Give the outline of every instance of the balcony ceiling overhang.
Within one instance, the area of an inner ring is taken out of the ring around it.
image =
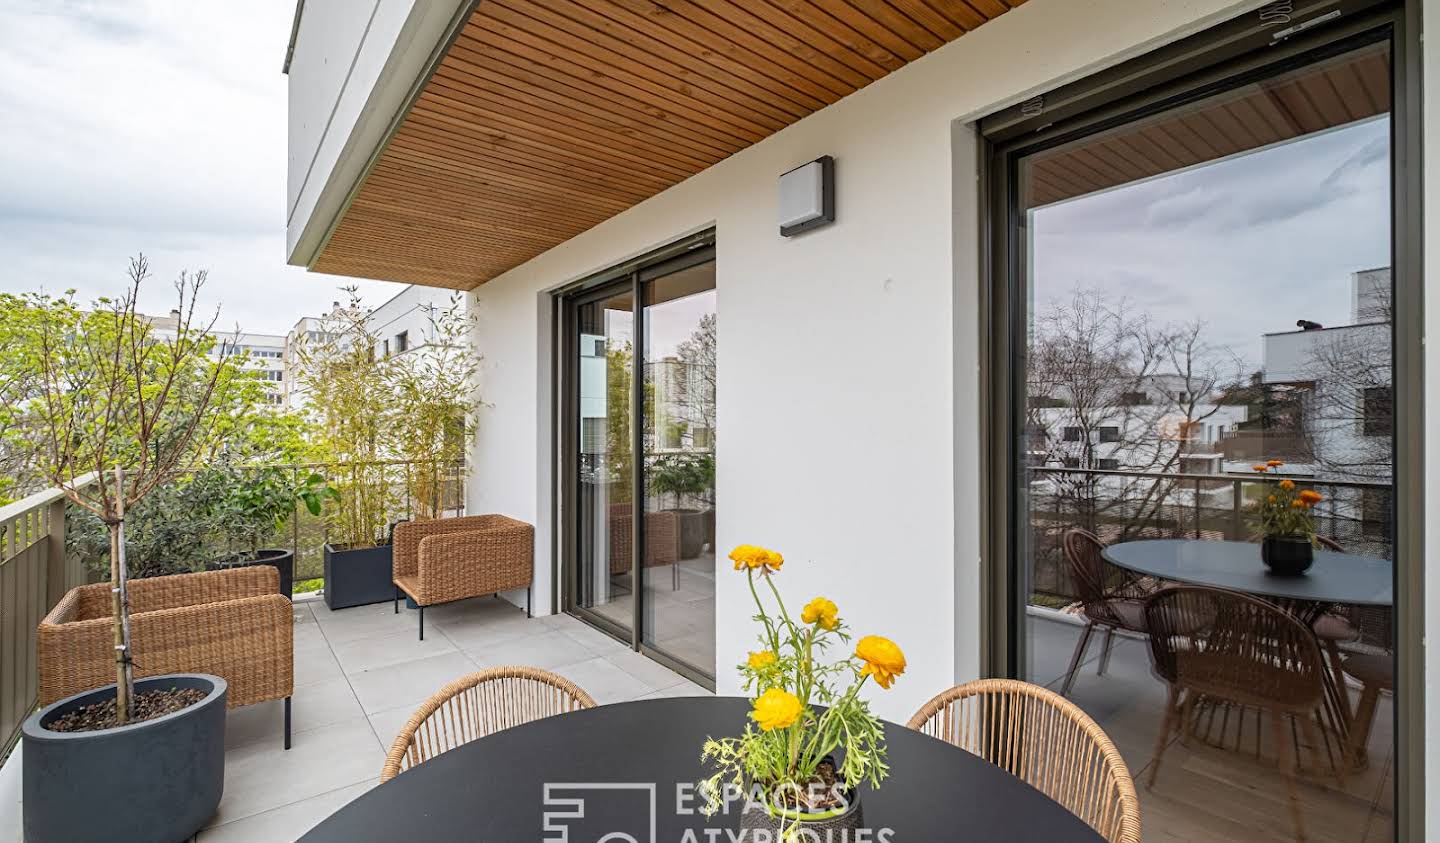
[[[459,289],[473,288],[863,87],[1024,2],[1015,0],[486,0],[477,5],[352,194],[311,266],[315,271]]]

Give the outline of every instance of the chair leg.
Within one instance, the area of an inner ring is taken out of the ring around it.
[[[292,699],[288,695],[284,700],[284,750],[288,751],[291,747],[291,709]]]
[[[1343,764],[1350,769],[1356,769],[1364,756],[1373,724],[1380,694],[1380,688],[1373,684],[1366,684],[1363,688],[1354,719],[1349,723],[1349,732]]]
[[[672,564],[672,591],[678,591],[679,585],[679,565],[678,561]]]
[[[1095,626],[1093,622],[1088,621],[1078,641],[1069,666],[1064,683],[1062,684],[1061,695],[1068,697],[1072,687],[1076,673],[1083,659],[1091,635]]]
[[[398,614],[398,603],[400,594],[400,590],[398,586],[395,586],[393,592],[393,610],[394,614]]]
[[[1337,642],[1328,638],[1325,642],[1325,646],[1330,663],[1341,713],[1344,720],[1349,723],[1352,719],[1348,689],[1343,666],[1343,659]]]
[[[1102,652],[1098,666],[1097,675],[1104,676],[1109,664],[1114,642],[1115,631],[1115,627],[1107,627]]]
[[[1346,784],[1345,758],[1335,758],[1333,754],[1327,751],[1328,744],[1323,740],[1323,736],[1313,717],[1296,715],[1295,717],[1300,723],[1304,738],[1311,748],[1310,756],[1318,773],[1322,764],[1322,758],[1329,760],[1336,777],[1338,786],[1343,790]]]
[[[527,586],[526,591],[526,610],[527,618],[533,618],[532,603],[532,586]]]
[[[424,641],[424,605],[419,603],[418,608],[419,641]]]
[[[1147,787],[1153,789],[1162,758],[1168,746],[1170,735],[1174,727],[1174,722],[1179,701],[1179,689],[1173,685],[1168,685],[1168,697],[1165,712],[1148,773]]]
[[[1288,802],[1297,841],[1306,841],[1303,821],[1303,816],[1298,793],[1295,768],[1298,760],[1298,747],[1291,745],[1290,733],[1286,726],[1283,713],[1276,709],[1271,712],[1272,727],[1276,737],[1277,760],[1286,782]]]

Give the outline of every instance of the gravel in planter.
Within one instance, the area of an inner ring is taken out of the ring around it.
[[[192,688],[177,688],[141,692],[132,699],[132,716],[129,722],[134,723],[148,720],[183,709],[200,702],[208,696],[208,691]],[[121,724],[116,721],[117,701],[113,697],[106,701],[78,708],[46,724],[48,730],[60,732],[84,732],[113,728]]]

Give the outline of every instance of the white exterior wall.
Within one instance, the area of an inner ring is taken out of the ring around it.
[[[468,301],[465,296],[448,290],[412,285],[405,288],[368,314],[365,321],[367,329],[379,341],[389,341],[391,353],[396,353],[395,337],[403,332],[407,334],[409,350],[425,347],[431,340],[431,309],[442,313],[452,305],[452,296],[457,296],[462,312]]]
[[[980,663],[980,509],[977,179],[973,132],[958,124],[1199,30],[1256,3],[1225,0],[1034,0],[974,32],[483,286],[473,293],[484,397],[468,498],[474,510],[503,512],[537,524],[537,595],[552,590],[551,318],[549,290],[694,231],[716,228],[718,324],[718,546],[757,542],[785,552],[784,591],[798,604],[819,593],[835,600],[856,632],[891,636],[909,652],[910,671],[892,691],[874,698],[879,714],[903,722],[925,699],[953,683],[978,676]],[[776,233],[776,179],[786,170],[827,153],[836,159],[837,223],[790,240]],[[734,665],[754,642],[747,592],[722,561],[718,579],[718,690],[738,692]]]
[[[463,0],[295,0],[301,4],[299,22],[293,37],[293,58],[288,67],[288,113],[287,254],[290,263],[308,265],[328,226],[387,130]]]

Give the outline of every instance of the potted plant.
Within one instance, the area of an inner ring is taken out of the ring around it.
[[[700,500],[714,488],[714,456],[708,453],[670,453],[658,456],[651,465],[648,480],[651,492],[663,498],[667,494],[673,497],[673,506],[665,511],[674,513],[678,520],[679,558],[692,559],[698,557],[713,534],[713,509],[702,510],[683,506],[686,499]]]
[[[218,469],[223,485],[216,506],[216,524],[226,543],[225,553],[207,566],[213,570],[262,564],[278,569],[280,593],[287,597],[293,596],[294,556],[292,549],[263,547],[294,514],[297,503],[304,506],[312,516],[320,516],[326,501],[338,501],[338,492],[329,486],[323,475],[311,472],[301,477],[291,470],[272,466],[253,468],[236,467],[227,463]]]
[[[870,679],[885,690],[907,669],[904,654],[894,643],[880,636],[863,636],[849,656],[827,662],[826,651],[835,644],[848,648],[850,637],[834,603],[820,596],[807,603],[797,617],[790,614],[773,580],[784,560],[778,552],[743,544],[729,554],[737,570],[744,570],[761,625],[760,646],[739,668],[745,690],[754,696],[751,720],[739,737],[706,740],[701,754],[717,771],[700,785],[706,800],[705,812],[711,817],[736,794],[744,795],[741,829],[767,830],[769,840],[807,840],[862,827],[860,787],[878,788],[887,773],[882,724],[860,695]],[[773,599],[773,608],[761,600],[761,584]]]
[[[24,837],[32,843],[129,839],[181,840],[193,835],[214,812],[223,789],[226,682],[219,677],[204,675],[155,676],[135,683],[131,651],[125,530],[127,513],[194,459],[204,456],[213,445],[216,427],[246,376],[224,346],[213,359],[209,326],[194,327],[194,299],[205,279],[204,272],[177,281],[180,319],[173,337],[161,338],[135,309],[140,286],[150,273],[143,255],[131,261],[128,292],[118,301],[101,300],[89,314],[51,309],[40,326],[39,383],[35,404],[45,477],[74,504],[102,520],[109,534],[115,683],[44,706],[22,724]]]
[[[1267,475],[1263,496],[1256,506],[1257,531],[1261,539],[1261,557],[1271,572],[1280,575],[1293,576],[1303,574],[1312,565],[1314,536],[1313,507],[1325,498],[1313,489],[1300,489],[1293,479],[1275,477],[1284,463],[1280,460],[1273,459],[1252,467],[1257,474]]]
[[[378,343],[365,324],[366,312],[352,287],[348,307],[336,309],[314,337],[302,339],[297,348],[298,380],[305,393],[324,461],[332,465],[328,483],[336,490],[325,513],[327,541],[324,546],[324,599],[330,608],[337,609],[392,600],[394,592],[389,529],[396,491],[388,471],[386,444],[391,425],[404,422],[394,416],[392,383],[395,363],[377,351]]]

